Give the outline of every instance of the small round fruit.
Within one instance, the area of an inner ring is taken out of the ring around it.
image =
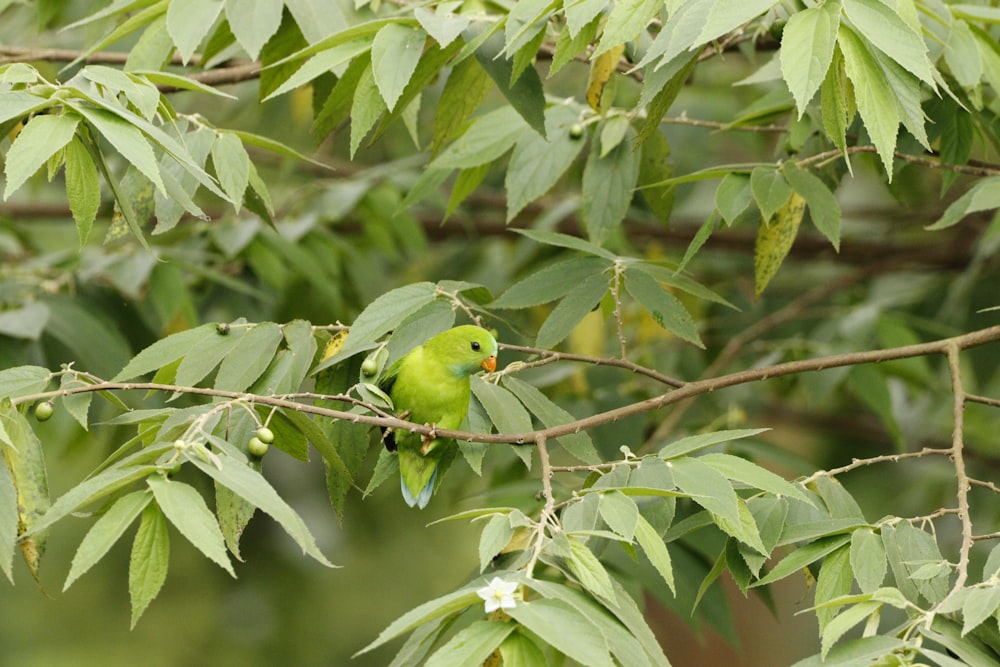
[[[378,369],[378,365],[375,359],[371,357],[364,360],[361,366],[361,370],[364,375],[369,377],[374,376]]]
[[[571,126],[569,131],[569,135],[571,139],[579,139],[583,137],[584,133],[584,125],[580,123],[576,123]]]
[[[269,444],[273,443],[274,439],[274,435],[272,431],[267,426],[263,426],[256,431],[256,436],[263,444]]]
[[[253,456],[257,458],[263,457],[267,452],[270,446],[255,436],[250,439],[248,445],[248,452]]]
[[[46,421],[51,418],[54,412],[54,404],[50,401],[46,401],[36,405],[34,409],[34,414],[36,419],[41,422]]]

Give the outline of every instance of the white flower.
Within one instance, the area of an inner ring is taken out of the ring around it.
[[[499,609],[507,609],[514,608],[516,604],[515,599],[513,595],[518,587],[518,583],[514,582],[507,582],[498,577],[494,577],[488,585],[476,591],[477,595],[485,601],[485,612],[489,613]]]

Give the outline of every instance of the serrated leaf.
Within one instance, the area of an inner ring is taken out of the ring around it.
[[[475,587],[468,587],[426,602],[409,611],[398,618],[383,630],[375,640],[356,653],[353,657],[364,654],[384,644],[393,639],[433,620],[448,616],[472,606],[482,601],[475,593]]]
[[[77,226],[81,249],[86,242],[101,203],[101,194],[97,168],[87,149],[79,139],[74,138],[65,146],[65,186],[70,209]]]
[[[829,602],[840,599],[850,593],[853,580],[850,558],[850,549],[846,544],[824,557],[815,584],[815,596],[816,614],[821,634],[825,631],[826,627],[836,616],[841,608]]]
[[[101,108],[90,108],[83,105],[74,105],[74,107],[96,131],[101,135],[124,157],[126,161],[137,169],[162,193],[166,194],[166,189],[160,173],[158,164],[151,145],[142,131],[133,124],[112,112]]]
[[[925,228],[929,230],[938,230],[947,228],[954,225],[966,216],[975,212],[1000,208],[1000,176],[990,176],[979,180],[964,194],[950,205],[936,222]]]
[[[752,587],[762,586],[784,578],[801,570],[805,567],[831,553],[849,542],[851,535],[833,535],[818,539],[795,550],[781,560],[763,577],[753,583]]]
[[[544,112],[545,102],[542,82],[534,67],[528,67],[516,80],[512,80],[513,63],[502,56],[505,45],[503,34],[493,33],[475,50],[475,57],[513,108],[531,128],[544,138],[546,133]],[[473,23],[466,32],[466,40],[472,42],[478,35],[482,27]]]
[[[838,43],[844,58],[845,70],[848,78],[852,83],[858,111],[882,161],[890,181],[893,173],[893,154],[895,150],[900,119],[898,113],[896,97],[886,75],[866,43],[851,29],[843,22],[839,28]]]
[[[799,499],[805,502],[811,502],[810,498],[803,491],[800,487],[748,460],[734,455],[722,453],[709,453],[697,458],[702,462],[717,470],[729,479],[741,482],[755,488],[780,496]]]
[[[262,375],[275,356],[275,352],[283,336],[280,325],[270,322],[262,322],[250,328],[226,354],[223,359],[215,378],[214,389],[240,392],[245,390]]]
[[[427,36],[424,30],[397,23],[390,23],[382,28],[376,35],[371,47],[372,71],[375,82],[388,110],[392,110],[417,67]]]
[[[492,80],[475,58],[468,58],[455,65],[449,74],[440,98],[435,114],[431,153],[438,154],[450,140],[463,131],[466,120],[485,98],[492,88]],[[509,107],[502,107],[493,113],[516,120],[515,126],[525,128],[523,120]],[[470,141],[464,145],[464,155],[475,155],[477,147],[476,142]],[[490,129],[487,123],[479,129],[486,135]],[[509,144],[500,154],[510,148]],[[470,126],[466,133],[472,130]]]
[[[846,155],[846,131],[852,120],[855,112],[854,107],[853,88],[847,78],[843,56],[839,48],[835,48],[832,62],[821,85],[821,116],[823,131],[839,150]],[[851,162],[847,160],[848,169],[851,170]]]
[[[964,602],[962,608],[963,621],[962,636],[966,635],[994,614],[1000,605],[1000,586],[994,584],[981,587],[973,588]]]
[[[794,243],[805,208],[805,201],[798,193],[792,192],[784,206],[780,208],[770,220],[760,224],[755,245],[754,265],[755,269],[755,295],[758,299],[780,267]]]
[[[513,147],[518,139],[528,129],[521,116],[509,106],[505,106],[475,119],[470,125],[468,129],[434,159],[427,167],[434,169],[474,167],[497,159]]]
[[[133,629],[149,604],[158,594],[166,578],[169,560],[169,535],[165,518],[157,505],[150,504],[145,507],[137,534],[134,539],[131,553],[129,571],[129,587],[132,609],[131,626]]]
[[[575,418],[568,412],[553,402],[535,387],[512,376],[504,376],[503,383],[531,413],[535,415],[544,426],[548,428],[572,422]],[[600,462],[601,458],[587,432],[582,432],[559,437],[555,440],[569,452],[584,463],[595,464]]]
[[[609,99],[605,101],[604,96],[612,77],[615,73],[618,64],[624,52],[624,44],[616,44],[601,54],[592,58],[590,71],[585,94],[588,103],[591,109],[603,117],[607,107],[612,101],[609,94]]]
[[[43,166],[50,157],[69,143],[73,137],[81,118],[74,113],[64,113],[56,115],[47,114],[32,118],[19,133],[6,154],[4,172],[7,180],[4,192],[4,200],[14,192],[31,176]]]
[[[786,204],[793,191],[781,172],[775,169],[763,168],[754,168],[750,177],[750,184],[752,193],[760,211],[762,220],[767,222]]]
[[[585,143],[571,136],[570,128],[579,119],[577,114],[570,106],[552,106],[546,114],[546,139],[540,140],[534,133],[526,132],[521,133],[515,145],[506,171],[505,186],[507,193],[507,222],[511,221],[525,206],[550,190],[571,165]]]
[[[43,518],[50,508],[47,472],[41,443],[23,414],[5,398],[0,405],[0,429],[7,446],[0,446],[1,464],[6,466],[16,491],[17,527],[18,543],[24,559],[33,577],[38,581],[40,560],[45,548],[47,535],[42,524]]]
[[[566,295],[584,280],[592,276],[601,274],[611,266],[606,260],[588,256],[572,258],[555,263],[532,274],[511,286],[490,305],[494,308],[507,309],[518,309],[532,307],[558,299]]]
[[[934,90],[936,86],[931,64],[927,54],[927,47],[921,34],[913,28],[892,8],[878,0],[843,0],[844,13],[850,20],[852,24],[867,40],[901,66]]]
[[[545,230],[514,228],[515,232],[543,244],[575,250],[588,254],[597,256],[611,261],[615,261],[619,258],[613,253],[581,238],[558,232],[553,232]]]
[[[799,11],[791,16],[782,31],[780,54],[782,76],[794,96],[800,119],[808,104],[822,84],[832,63],[842,3],[838,0],[830,0],[818,6]]]
[[[499,432],[504,433],[523,433],[532,431],[532,421],[530,415],[524,407],[511,392],[497,385],[483,381],[475,376],[472,380],[472,392],[482,405]]]
[[[588,667],[613,667],[613,663],[600,631],[588,619],[566,602],[549,599],[538,599],[518,605],[508,611],[509,615],[545,642],[572,659]]]
[[[467,15],[445,12],[440,6],[435,13],[423,7],[417,7],[414,11],[414,16],[425,31],[442,47],[447,46],[463,33],[468,26],[471,20]]]
[[[609,289],[608,277],[602,274],[595,274],[585,279],[576,286],[568,295],[564,297],[552,311],[539,329],[535,343],[537,347],[548,349],[553,347],[565,339],[576,325],[592,310],[597,306]]]
[[[619,491],[611,491],[600,495],[599,510],[602,518],[612,530],[631,542],[635,536],[640,516],[638,507],[634,501]]]
[[[377,339],[397,326],[407,317],[430,303],[436,297],[436,286],[429,282],[420,282],[391,290],[381,295],[370,303],[355,319],[342,349],[337,355],[326,360],[317,370],[328,367],[331,361],[343,359],[364,349]]]
[[[427,667],[463,667],[482,664],[516,628],[516,624],[482,620],[473,623],[457,633],[423,663]]]
[[[626,139],[605,156],[601,158],[599,146],[593,143],[584,168],[582,185],[583,195],[581,210],[590,240],[599,246],[618,227],[627,214],[639,176],[641,153],[633,149],[634,132],[629,128]]]
[[[0,456],[0,568],[13,585],[13,560],[17,541],[19,520],[17,501],[17,490],[6,462]],[[0,449],[10,445],[4,444]],[[0,429],[5,428],[0,425]]]
[[[223,0],[174,0],[167,6],[166,17],[166,27],[184,62],[188,63],[223,9]]]
[[[696,323],[680,301],[648,274],[640,269],[630,269],[624,271],[626,291],[643,306],[657,324],[678,337],[699,347],[704,347],[699,336]]]
[[[606,21],[601,39],[591,58],[595,58],[615,47],[636,39],[640,32],[645,29],[650,20],[657,14],[662,7],[662,3],[658,0],[617,0]]]
[[[478,548],[480,564],[480,572],[483,572],[493,559],[506,547],[514,533],[514,528],[511,524],[509,517],[505,514],[496,514],[487,521],[482,530]]]
[[[0,95],[0,123],[4,123],[15,118],[21,117],[44,108],[52,103],[49,99],[21,91],[4,90]]]
[[[841,225],[841,213],[839,205],[833,194],[823,181],[810,172],[801,169],[791,163],[787,163],[783,169],[784,175],[792,189],[804,198],[809,209],[811,219],[815,225],[830,241],[839,253]]]
[[[237,212],[241,207],[246,189],[249,182],[250,160],[241,140],[234,134],[227,132],[220,132],[216,137],[211,147],[212,160],[219,183]]]
[[[614,600],[614,594],[609,574],[599,560],[589,548],[578,540],[570,538],[569,543],[570,550],[567,560],[569,568],[585,589],[601,599]]]
[[[217,521],[207,506],[202,496],[190,485],[156,476],[152,476],[147,479],[147,483],[152,491],[157,503],[163,514],[178,530],[186,538],[207,557],[235,577],[233,569],[226,552],[225,542]]]
[[[692,453],[696,451],[722,443],[745,438],[749,438],[769,430],[765,428],[760,429],[742,429],[726,430],[689,436],[678,440],[663,447],[657,454],[659,458],[668,460]]]
[[[194,386],[214,370],[233,350],[247,333],[247,326],[237,325],[225,332],[214,327],[203,336],[184,355],[176,371],[175,382],[182,386]]]
[[[281,23],[284,0],[226,0],[225,7],[226,18],[233,34],[252,60],[256,60],[265,44],[277,31]]]
[[[826,657],[833,646],[847,631],[870,616],[877,613],[882,605],[877,602],[872,601],[861,603],[848,607],[825,625],[821,639],[821,655]]]
[[[228,456],[219,456],[220,467],[207,463],[196,456],[192,455],[187,458],[205,474],[255,505],[278,522],[290,537],[309,555],[322,564],[333,567],[319,549],[314,538],[303,520],[278,494],[263,476],[246,465]]]
[[[873,531],[861,529],[853,532],[851,537],[850,558],[851,568],[862,592],[870,593],[881,587],[887,570],[887,560],[885,550],[881,539]]]
[[[136,491],[120,498],[96,521],[84,537],[76,551],[62,591],[67,590],[75,580],[84,574],[94,565],[103,558],[108,551],[121,537],[124,532],[147,506],[152,498],[150,491]]]

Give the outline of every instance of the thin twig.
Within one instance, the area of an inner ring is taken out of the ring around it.
[[[803,485],[811,483],[821,477],[832,477],[864,467],[880,463],[890,462],[894,463],[903,460],[919,458],[934,455],[948,455],[953,451],[949,448],[942,449],[925,447],[919,451],[877,456],[862,459],[853,458],[851,463],[832,469],[818,471],[800,481]]]
[[[535,537],[530,558],[525,568],[528,578],[533,577],[533,572],[544,546],[544,542],[547,528],[551,525],[555,529],[556,504],[552,486],[553,471],[548,454],[546,439],[544,434],[539,433],[535,439],[535,445],[538,450],[541,465],[542,491],[544,501],[535,530]]]
[[[672,387],[680,387],[684,385],[684,381],[665,375],[654,370],[624,359],[614,358],[602,358],[565,352],[561,352],[532,347],[501,343],[499,345],[501,350],[523,353],[540,357],[539,360],[524,362],[517,369],[521,370],[541,366],[560,361],[582,362],[594,365],[611,366],[625,369],[637,374],[645,376]]]
[[[969,508],[968,495],[970,484],[964,460],[964,444],[963,439],[965,395],[962,384],[960,364],[960,347],[952,340],[947,346],[947,356],[949,372],[953,395],[952,410],[953,426],[951,455],[956,475],[956,490],[958,515],[961,522],[962,534],[954,590],[962,589],[968,575],[969,553],[973,543],[973,527]]]

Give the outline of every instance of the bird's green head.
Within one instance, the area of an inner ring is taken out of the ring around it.
[[[498,351],[498,345],[495,339],[486,329],[472,325],[462,325],[448,330],[432,338],[425,344],[425,348],[435,356],[446,360],[450,368],[460,375],[470,375],[482,369],[492,372],[496,369],[496,359]]]

